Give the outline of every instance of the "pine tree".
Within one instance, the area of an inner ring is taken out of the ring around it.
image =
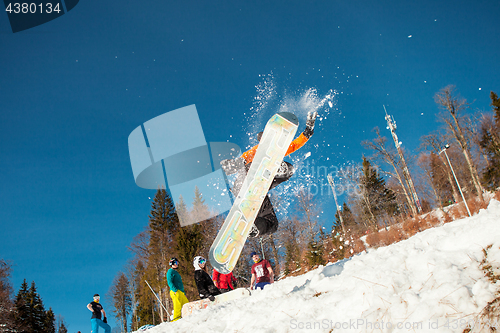
[[[29,293],[29,297],[32,316],[32,326],[33,332],[41,332],[45,330],[46,314],[41,297],[39,295],[36,290],[35,282],[33,281],[30,288]]]
[[[172,200],[168,192],[163,189],[158,189],[152,204],[151,213],[149,219],[150,236],[149,239],[149,251],[145,273],[148,277],[151,285],[158,293],[159,298],[165,303],[167,302],[167,292],[166,273],[168,269],[168,262],[170,258],[178,255],[176,245],[178,234],[181,229],[178,217]],[[164,313],[164,309],[160,306],[159,308],[160,320],[165,321],[168,315]],[[147,289],[143,289],[149,299],[151,291]]]
[[[55,320],[55,315],[52,309],[50,307],[49,309],[45,314],[44,329],[44,333],[56,333]]]
[[[46,329],[47,317],[42,300],[36,291],[36,287],[33,281],[29,290],[25,279],[16,297],[15,305],[17,311],[16,322],[21,332],[42,332]]]
[[[28,294],[28,285],[25,278],[18,293],[15,300],[15,308],[16,310],[15,315],[15,319],[16,325],[21,333],[26,332],[30,329],[29,322],[28,324],[28,319],[30,316],[30,310],[29,303],[30,305]]]
[[[500,186],[500,100],[495,92],[491,92],[490,97],[492,101],[491,106],[493,107],[494,115],[494,121],[487,117],[483,118],[481,125],[481,138],[479,143],[481,147],[485,152],[488,164],[482,175],[482,182],[485,187],[490,190],[493,190]]]
[[[198,294],[194,279],[194,270],[192,263],[194,257],[201,254],[200,253],[203,237],[200,224],[195,224],[183,227],[182,227],[177,236],[177,245],[176,249],[181,263],[180,264],[178,270],[182,278],[187,299],[193,299],[198,297]]]
[[[58,333],[68,333],[68,331],[63,321],[61,321],[61,323],[59,325],[58,329]]]
[[[323,243],[324,235],[322,229],[320,228],[318,234],[317,232],[316,237],[312,234],[308,243],[308,251],[306,255],[307,260],[311,268],[320,265],[324,265],[323,252]]]
[[[335,213],[336,222],[332,229],[331,236],[332,245],[333,249],[331,254],[333,254],[336,260],[341,260],[346,257],[345,236],[341,227],[340,220],[339,212]],[[345,220],[345,207],[341,213]]]
[[[146,273],[146,269],[142,261],[140,259],[136,265],[136,272],[135,276],[137,289],[135,290],[137,303],[135,316],[132,319],[133,327],[136,329],[144,325],[149,324],[155,325],[160,323],[159,309],[156,306],[156,301],[154,296],[149,289],[144,280],[152,281],[152,280]]]
[[[365,214],[368,218],[373,229],[378,231],[378,222],[384,214],[391,216],[397,213],[398,209],[394,192],[386,187],[385,180],[379,175],[377,170],[371,166],[371,163],[363,156],[363,174],[360,180],[360,186],[362,190],[362,199],[361,203]]]
[[[64,321],[64,318],[60,315],[58,315],[57,318],[56,325],[55,325],[57,328],[57,333],[68,333],[68,330]]]

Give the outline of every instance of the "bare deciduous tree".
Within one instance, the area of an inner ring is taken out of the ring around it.
[[[462,127],[463,118],[462,113],[468,105],[466,100],[460,96],[455,92],[455,86],[449,85],[439,91],[434,97],[435,101],[445,112],[440,115],[440,119],[446,124],[449,130],[460,146],[465,159],[476,191],[479,197],[482,199],[483,189],[481,185],[476,167],[473,161],[468,141]]]

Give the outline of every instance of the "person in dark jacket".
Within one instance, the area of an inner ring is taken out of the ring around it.
[[[194,257],[193,265],[195,269],[194,277],[196,285],[201,299],[208,298],[212,301],[215,301],[215,296],[221,294],[220,290],[215,286],[210,276],[206,271],[206,259],[200,256]]]
[[[93,297],[93,301],[86,306],[92,313],[91,323],[92,327],[92,333],[99,333],[99,327],[102,327],[105,331],[105,333],[111,333],[111,327],[107,323],[106,314],[102,306],[99,302],[100,298],[99,294],[95,294]]]

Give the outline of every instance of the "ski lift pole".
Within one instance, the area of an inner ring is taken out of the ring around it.
[[[160,304],[165,310],[167,314],[167,317],[169,317],[168,311],[163,304],[157,295],[147,281],[146,279],[145,281],[146,283],[150,289],[157,299]]]
[[[337,197],[336,193],[335,186],[332,176],[330,174],[326,176],[332,189],[337,210],[340,220],[343,233],[346,235],[346,232],[343,219],[340,208],[337,201]]]
[[[263,237],[260,237],[260,241],[259,239],[261,247],[261,252],[264,260],[266,259],[265,256],[264,250],[263,247]]]

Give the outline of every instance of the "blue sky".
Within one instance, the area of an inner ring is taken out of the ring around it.
[[[85,307],[94,293],[106,294],[115,275],[131,256],[127,249],[134,236],[147,226],[152,192],[135,186],[128,154],[127,139],[131,131],[146,121],[168,111],[196,103],[207,142],[229,141],[245,147],[252,143],[247,134],[262,125],[283,104],[296,105],[309,89],[314,89],[318,100],[333,91],[335,95],[333,107],[322,107],[316,133],[296,159],[311,151],[307,161],[328,167],[360,160],[363,150],[359,142],[373,137],[372,128],[378,125],[386,136],[383,104],[397,121],[399,137],[406,149],[415,150],[420,136],[438,128],[433,94],[448,84],[456,85],[461,95],[473,103],[473,108],[489,110],[489,91],[500,92],[498,46],[500,2],[496,1],[289,1],[199,1],[171,2],[83,0],[72,10],[58,19],[13,35],[5,13],[0,15],[0,220],[3,236],[0,245],[0,257],[13,263],[12,283],[17,292],[23,279],[34,280],[46,305],[65,318],[71,332],[89,330],[90,313]],[[333,219],[331,196],[324,196],[320,198],[325,208],[324,221]],[[299,117],[303,128],[306,113],[301,110]]]

